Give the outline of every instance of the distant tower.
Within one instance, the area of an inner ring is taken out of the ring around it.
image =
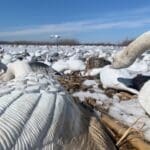
[[[54,38],[52,39],[56,40],[57,51],[58,51],[59,41],[59,39],[62,37],[59,35],[51,35],[50,38]]]

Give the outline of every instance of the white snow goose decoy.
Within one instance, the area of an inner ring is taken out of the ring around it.
[[[136,59],[138,57],[147,50],[150,50],[150,31],[145,33],[140,36],[122,51],[121,51],[114,56],[112,66],[116,69],[124,68],[130,66]],[[150,115],[150,80],[148,80],[143,86],[140,91],[138,97],[140,103],[149,115]]]
[[[67,94],[59,83],[49,76],[42,74],[33,72],[27,62],[22,61],[18,61],[8,65],[7,71],[2,75],[1,80],[5,80],[7,82],[1,82],[0,85],[0,149],[3,150],[13,149],[16,150],[30,150],[34,149],[53,150],[61,150],[59,149],[68,150],[115,150],[116,148],[114,143],[108,131],[102,124],[99,120],[95,113],[86,110],[77,104],[72,101],[71,97]]]

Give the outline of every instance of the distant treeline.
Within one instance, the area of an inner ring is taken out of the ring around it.
[[[121,42],[116,43],[104,42],[98,42],[94,43],[86,42],[88,43],[84,42],[84,43],[79,41],[75,39],[60,39],[56,41],[0,41],[0,45],[71,45],[69,46],[76,45],[87,45],[91,46],[89,45],[104,46],[126,46],[134,40],[132,40],[126,39]]]
[[[78,40],[72,39],[60,39],[62,40],[54,41],[24,41],[26,40],[20,41],[0,41],[0,44],[6,45],[10,44],[11,45],[80,45],[80,42]]]

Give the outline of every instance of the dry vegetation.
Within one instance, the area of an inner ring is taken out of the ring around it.
[[[108,109],[103,106],[100,104],[96,104],[96,99],[89,97],[85,98],[84,101],[80,102],[79,97],[73,97],[73,98],[76,103],[80,103],[84,107],[91,110],[94,110],[98,111],[102,113],[101,120],[112,133],[117,145],[118,140],[119,141],[118,148],[120,150],[146,150],[150,149],[150,144],[144,141],[143,136],[140,132],[132,128],[132,126],[130,127],[126,126],[108,115]],[[74,72],[74,73],[66,75],[63,76],[58,79],[59,81],[70,94],[71,94],[77,91],[85,91],[94,92],[92,87],[84,85],[83,82],[87,79],[97,80],[96,78],[92,77],[82,77],[79,72]],[[118,95],[120,98],[120,100],[127,100],[131,99],[136,95],[133,95],[130,93],[124,91],[120,91],[112,89],[109,89],[104,92],[109,96],[111,97],[115,94],[119,94]],[[99,88],[101,88],[100,81],[99,82]]]

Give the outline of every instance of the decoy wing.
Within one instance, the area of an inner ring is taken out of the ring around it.
[[[105,150],[115,150],[116,148],[108,132],[98,119],[94,113],[88,112],[73,102],[71,98],[57,82],[50,77],[40,74],[31,73],[23,78],[16,79],[6,82],[2,82],[0,85],[0,150],[12,149],[17,150],[48,149],[53,149],[58,150],[62,149],[67,150]]]

